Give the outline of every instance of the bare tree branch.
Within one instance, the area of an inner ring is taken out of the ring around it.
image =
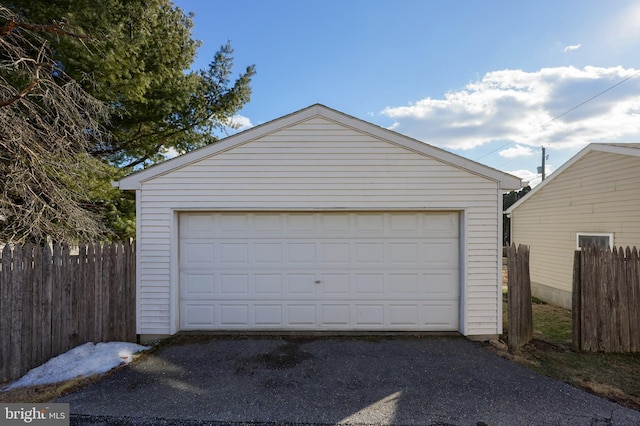
[[[102,235],[105,231],[99,217],[83,207],[89,198],[89,188],[85,181],[101,171],[100,162],[86,153],[95,142],[109,138],[102,129],[108,118],[108,109],[103,103],[87,94],[78,83],[69,77],[52,58],[46,41],[39,33],[50,32],[68,37],[86,38],[64,29],[64,24],[39,25],[23,22],[6,7],[0,6],[0,22],[8,22],[0,30],[0,174],[3,178],[0,188],[0,239],[18,241],[46,239],[67,240],[90,238]]]

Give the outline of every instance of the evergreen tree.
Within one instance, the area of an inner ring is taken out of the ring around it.
[[[31,21],[44,23],[61,22],[90,39],[50,36],[54,57],[71,77],[80,82],[89,93],[108,104],[112,109],[112,118],[108,129],[113,138],[96,143],[91,149],[91,153],[121,168],[129,168],[163,161],[165,154],[170,148],[182,154],[215,141],[214,131],[233,126],[231,119],[250,99],[250,81],[256,70],[251,65],[232,82],[233,64],[233,50],[229,42],[224,44],[212,59],[207,69],[190,71],[199,43],[191,38],[192,18],[167,0],[12,0],[13,7]]]
[[[231,119],[250,99],[250,81],[256,70],[250,65],[233,80],[233,49],[227,41],[215,55],[206,69],[190,71],[199,43],[191,38],[192,18],[167,0],[10,0],[9,6],[20,22],[42,24],[32,26],[33,32],[18,27],[19,35],[39,46],[44,46],[56,68],[52,73],[78,84],[83,91],[108,107],[109,121],[102,114],[100,131],[88,129],[87,145],[82,147],[83,156],[76,158],[76,164],[90,164],[92,166],[71,172],[53,164],[50,169],[59,175],[59,186],[66,180],[67,190],[74,192],[76,201],[87,213],[86,218],[100,218],[114,237],[124,238],[133,236],[135,231],[135,201],[132,194],[122,192],[111,187],[110,183],[139,168],[163,161],[168,150],[184,153],[216,141],[215,133],[233,126]],[[30,83],[29,77],[9,70],[4,75],[6,83],[13,88],[10,93],[19,93],[21,85]],[[0,26],[8,23],[10,18],[5,17]],[[30,51],[32,60],[38,51]]]

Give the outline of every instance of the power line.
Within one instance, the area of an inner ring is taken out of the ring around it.
[[[540,125],[535,131],[540,130],[546,126],[550,123],[564,116],[588,103],[618,86],[635,77],[640,75],[640,71],[637,72],[628,77],[627,77],[604,90],[591,97],[577,105],[556,116],[552,118],[548,121]],[[475,162],[491,154],[508,146],[516,143],[515,141],[511,141],[497,148],[492,150],[477,158],[476,158]]]
[[[626,78],[606,89],[602,91],[581,103],[559,115],[554,117],[547,122],[542,125],[541,127],[546,125],[563,116],[573,111],[589,102],[607,92],[622,84],[627,81],[636,76],[640,74],[640,70],[634,74]]]

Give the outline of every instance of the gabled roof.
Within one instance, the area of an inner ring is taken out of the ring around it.
[[[533,195],[546,186],[567,169],[588,154],[592,152],[601,152],[640,157],[640,143],[593,143],[588,145],[580,151],[549,176],[548,178],[534,188],[522,198],[515,203],[506,210],[508,214],[532,197]]]
[[[236,134],[206,146],[130,175],[113,184],[123,190],[133,190],[140,189],[141,183],[203,159],[257,139],[284,128],[315,117],[321,117],[376,137],[418,153],[432,157],[442,162],[494,181],[499,182],[499,188],[506,190],[513,190],[521,188],[521,179],[516,177],[433,146],[398,133],[348,115],[320,104],[316,104],[306,108]]]

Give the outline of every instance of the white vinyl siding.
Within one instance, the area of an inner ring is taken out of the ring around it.
[[[614,244],[619,247],[640,245],[640,173],[640,157],[593,151],[581,158],[513,210],[511,221],[513,241],[518,244],[525,244],[531,246],[530,261],[531,282],[571,293],[573,254],[576,249],[576,237],[577,233],[613,234]]]
[[[497,182],[338,123],[320,116],[290,126],[142,182],[140,190],[140,210],[137,220],[141,221],[138,254],[141,258],[139,276],[139,334],[163,334],[176,332],[177,327],[177,295],[170,289],[177,279],[177,248],[178,244],[177,217],[180,211],[451,211],[459,211],[463,226],[462,280],[463,320],[459,327],[465,335],[500,333],[498,297],[499,214],[502,195]]]

